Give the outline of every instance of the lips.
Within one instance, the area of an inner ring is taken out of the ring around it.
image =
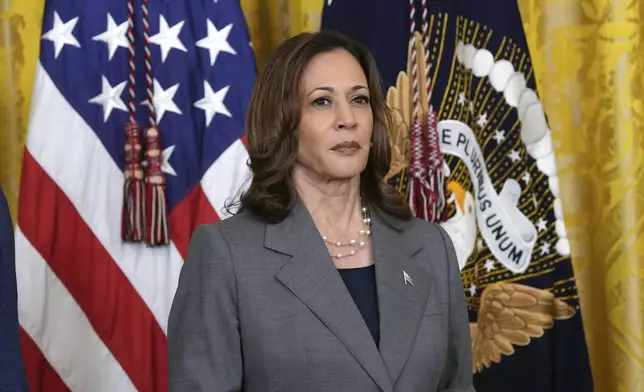
[[[358,142],[354,141],[344,141],[344,142],[336,144],[337,145],[333,146],[331,150],[337,151],[340,150],[356,150],[360,148],[360,144]]]

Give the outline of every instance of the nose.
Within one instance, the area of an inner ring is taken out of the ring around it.
[[[337,111],[337,130],[354,130],[357,126],[356,115],[355,117],[354,109],[349,102],[344,101],[336,105]]]

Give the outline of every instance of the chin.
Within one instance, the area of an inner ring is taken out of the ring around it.
[[[356,162],[347,162],[343,160],[339,160],[339,162],[334,162],[332,166],[329,167],[329,173],[330,177],[341,179],[349,179],[360,176],[360,175],[364,170],[366,166],[366,162],[362,161]]]

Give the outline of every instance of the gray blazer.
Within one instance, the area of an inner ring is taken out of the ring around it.
[[[243,213],[212,225],[201,225],[193,235],[169,317],[168,336],[170,391],[329,392],[370,392],[473,391],[469,325],[463,289],[454,248],[446,232],[437,225],[418,219],[403,221],[384,214],[372,214],[372,228],[380,320],[380,341],[378,349],[306,209],[300,201],[285,221],[274,225],[264,223],[249,213]],[[412,280],[405,282],[404,273]]]

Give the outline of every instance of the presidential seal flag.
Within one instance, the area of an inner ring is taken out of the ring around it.
[[[393,112],[392,146],[393,158],[387,180],[406,196],[416,215],[440,223],[449,233],[455,245],[469,308],[474,379],[477,391],[540,392],[591,391],[593,386],[569,244],[563,218],[551,132],[536,88],[534,74],[517,3],[504,0],[413,0],[409,1],[371,0],[333,0],[325,3],[321,28],[338,31],[360,40],[372,51],[381,72],[388,103]],[[439,151],[438,157],[431,154],[436,146]],[[439,208],[439,214],[426,213]],[[419,190],[430,196],[419,197]]]
[[[200,224],[228,217],[224,204],[238,193],[249,175],[244,139],[246,110],[256,75],[255,61],[244,17],[238,0],[196,1],[172,0],[45,0],[40,47],[24,160],[15,243],[20,322],[26,371],[32,391],[168,391],[166,332],[168,316],[192,232]]]

